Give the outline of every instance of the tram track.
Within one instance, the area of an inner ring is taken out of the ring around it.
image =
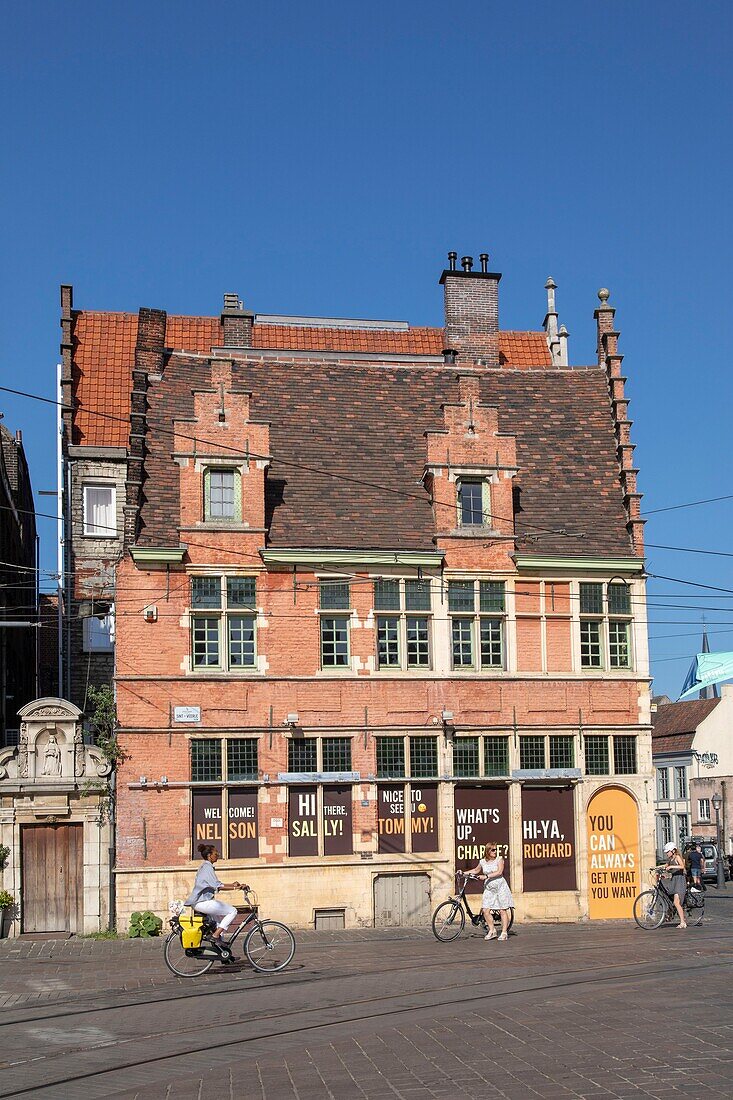
[[[111,1087],[115,1076],[130,1070],[167,1064],[176,1059],[240,1047],[244,1049],[269,1040],[321,1032],[329,1028],[403,1016],[408,1013],[457,1008],[463,1010],[469,1005],[482,1001],[516,997],[535,992],[560,992],[583,986],[628,981],[629,977],[651,980],[670,971],[667,958],[640,965],[638,961],[565,970],[561,976],[555,970],[525,977],[485,978],[473,982],[410,990],[402,993],[344,1000],[314,1008],[306,1007],[270,1014],[252,1013],[249,1017],[227,1025],[228,1037],[218,1042],[209,1038],[209,1032],[223,1028],[220,1022],[203,1025],[199,1022],[172,1030],[147,1032],[136,1036],[73,1047],[52,1053],[20,1060],[7,1066],[6,1073],[13,1070],[23,1072],[24,1080],[3,1091],[0,1081],[0,1098],[34,1094],[38,1097],[64,1095],[56,1091],[85,1081],[90,1084],[89,1099],[109,1095],[105,1079]],[[71,1072],[58,1064],[60,1059],[72,1059],[78,1068],[80,1059],[104,1048],[120,1050],[133,1044],[158,1045],[158,1052],[147,1057],[117,1058],[112,1065]],[[702,961],[681,960],[675,969],[676,974],[690,974],[721,966],[721,953]],[[44,1079],[35,1083],[27,1083],[34,1067],[44,1070]],[[199,1041],[181,1048],[180,1038],[189,1035],[199,1036]],[[49,1063],[56,1063],[59,1071],[53,1080],[48,1079]],[[160,1045],[165,1040],[176,1049],[161,1054]],[[725,965],[730,965],[731,952],[727,952]],[[118,1077],[114,1082],[115,1091],[120,1091]],[[409,998],[411,1004],[395,1004]],[[95,1082],[104,1089],[91,1088]],[[439,997],[452,991],[454,995]]]
[[[100,991],[96,999],[85,998],[85,1006],[79,1007],[74,1000],[55,1001],[35,1010],[31,1008],[10,1018],[0,1016],[0,1033],[6,1028],[27,1023],[41,1023],[47,1020],[66,1020],[70,1018],[103,1012],[160,1005],[172,1005],[198,998],[219,997],[237,993],[255,994],[262,990],[291,986],[295,990],[305,984],[354,979],[363,976],[361,972],[351,969],[344,969],[322,973],[291,969],[281,974],[263,977],[253,975],[254,981],[245,981],[241,978],[214,985],[216,975],[204,976],[204,980],[190,979],[190,986],[177,992],[173,991],[172,984],[175,979],[171,977],[167,992],[161,996],[158,990],[133,994],[125,988]],[[399,966],[389,965],[390,974],[439,969],[449,964],[452,968],[475,968],[477,961],[475,957],[449,959],[444,953],[460,943],[467,942],[465,938],[448,944],[437,944],[433,941],[426,941],[431,950],[428,958],[412,955],[409,963]],[[521,963],[553,955],[565,944],[553,935],[553,942],[540,950],[522,952]],[[583,946],[583,952],[619,951],[618,935],[601,943]],[[717,939],[706,935],[705,945],[717,959],[729,953],[712,949]],[[108,999],[118,993],[127,998],[110,1004]],[[396,946],[417,941],[384,940]],[[306,950],[326,950],[326,945],[309,945]],[[729,935],[720,935],[726,944],[730,942]],[[435,958],[435,951],[442,953],[443,958]]]

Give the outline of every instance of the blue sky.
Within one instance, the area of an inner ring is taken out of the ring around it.
[[[733,9],[729,3],[479,3],[414,2],[221,4],[217,3],[29,3],[5,8],[1,87],[3,122],[0,348],[3,383],[52,396],[58,349],[58,283],[72,281],[81,308],[135,310],[143,304],[183,313],[217,313],[224,291],[237,291],[249,307],[264,312],[399,318],[418,324],[440,324],[443,306],[437,281],[447,250],[489,254],[501,272],[501,325],[506,328],[539,328],[548,273],[556,279],[561,322],[571,331],[571,362],[593,361],[596,289],[610,286],[619,329],[646,510],[733,493],[730,477],[731,155],[730,112],[733,78],[729,61]],[[706,614],[712,649],[733,649],[733,595],[654,580],[650,612],[656,690],[677,695]],[[733,500],[650,515],[646,538],[653,543],[730,552]],[[6,425],[23,429],[36,489],[54,488],[54,422],[51,408],[1,394]],[[649,548],[651,572],[733,589],[733,559]],[[46,567],[53,567],[53,522],[40,519]]]

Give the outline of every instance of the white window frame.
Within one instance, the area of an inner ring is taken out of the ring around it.
[[[491,494],[490,483],[486,478],[479,475],[466,474],[459,475],[456,482],[456,527],[471,530],[482,528],[491,527]],[[462,514],[463,510],[461,496],[462,486],[467,484],[479,485],[481,489],[481,519],[479,523],[464,523]]]
[[[419,673],[430,671],[433,667],[433,625],[432,588],[430,579],[421,580],[413,577],[380,577],[374,579],[374,585],[379,580],[392,581],[398,584],[399,606],[392,609],[372,608],[375,624],[375,670],[380,673],[401,672]],[[415,620],[425,620],[427,624],[427,636],[428,658],[426,663],[417,664],[408,662],[408,624]],[[379,658],[379,621],[383,619],[397,619],[397,629],[398,662],[392,664],[381,664]],[[429,607],[425,609],[407,609],[406,582],[422,584],[427,588]],[[377,604],[373,588],[373,603]]]
[[[83,651],[90,653],[113,653],[115,641],[114,620],[114,614],[110,611],[102,618],[93,615],[83,618]],[[106,632],[101,629],[104,623],[107,627]]]
[[[698,798],[698,820],[701,822],[709,822],[712,820],[711,815],[711,800],[708,798]],[[707,812],[702,808],[705,806],[707,807]]]
[[[82,531],[84,536],[102,539],[116,539],[118,534],[116,504],[116,485],[109,482],[95,481],[83,482],[82,491],[82,502],[83,518]],[[89,491],[109,491],[111,498],[108,507],[108,513],[112,523],[100,525],[91,522],[90,517]]]
[[[626,585],[629,595],[631,612],[627,614],[609,611],[609,586],[613,582],[585,579],[577,583],[578,615],[578,658],[580,671],[584,673],[599,673],[607,670],[613,673],[628,673],[633,671],[635,666],[633,641],[634,637],[633,594],[630,586]],[[583,664],[582,657],[581,630],[584,623],[597,623],[599,632],[600,665]],[[627,635],[628,665],[613,664],[612,659],[610,636],[610,623],[625,625]],[[602,593],[601,611],[587,612],[583,610],[581,602],[581,587],[584,583],[601,585]]]
[[[255,606],[257,598],[257,578],[255,574],[239,574],[232,572],[216,574],[215,578],[219,583],[219,607],[190,607],[190,669],[193,674],[205,674],[211,672],[227,672],[231,674],[251,675],[259,669],[257,617],[258,611],[256,606],[251,607],[241,606],[235,604],[229,605],[227,580],[242,576],[255,581]],[[194,632],[196,620],[217,619],[219,663],[196,665],[194,659]],[[253,661],[249,664],[236,664],[231,660],[229,626],[231,619],[244,618],[253,620]],[[211,578],[212,574],[189,574],[189,595],[191,595],[194,579],[204,576]]]
[[[469,577],[456,576],[445,579],[445,600],[448,618],[450,655],[450,667],[453,672],[462,673],[501,674],[507,670],[507,586],[504,579],[492,577]],[[483,664],[481,649],[481,622],[488,619],[500,621],[501,664]],[[453,627],[456,620],[463,620],[464,624],[469,623],[472,664],[456,664],[454,660],[454,650]],[[449,584],[455,581],[473,584],[473,610],[451,610],[449,602]],[[481,611],[481,582],[497,583],[503,585],[504,611]]]

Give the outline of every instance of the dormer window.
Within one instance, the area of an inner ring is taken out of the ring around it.
[[[458,484],[458,521],[460,526],[487,526],[489,519],[489,493],[488,484],[482,479],[461,478]]]
[[[204,519],[209,522],[235,522],[241,519],[241,507],[240,474],[237,469],[225,467],[210,467],[205,471],[204,480]]]

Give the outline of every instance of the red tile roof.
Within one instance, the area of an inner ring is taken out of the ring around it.
[[[77,407],[74,423],[74,443],[92,446],[127,446],[129,431],[130,388],[138,320],[136,314],[80,311],[75,314],[72,397]],[[440,355],[445,345],[443,328],[413,327],[406,330],[368,329],[256,323],[253,328],[253,348],[411,355]],[[207,355],[213,346],[221,346],[223,338],[219,317],[168,316],[166,322],[166,346],[173,349]],[[508,369],[546,368],[552,366],[544,332],[507,331],[499,334],[501,365]]]
[[[704,699],[700,700],[691,700],[659,706],[656,713],[652,714],[653,729],[652,734],[652,744],[653,754],[687,751],[691,748],[697,728],[719,703],[721,699]]]

